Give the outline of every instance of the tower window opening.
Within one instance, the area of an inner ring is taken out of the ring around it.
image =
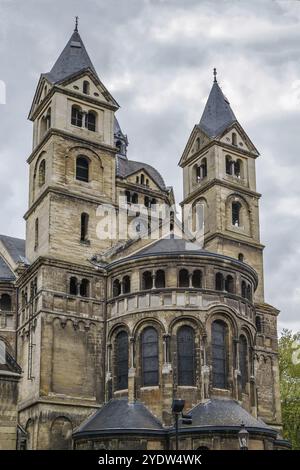
[[[86,126],[88,130],[95,132],[96,130],[96,113],[92,111],[91,111],[87,113],[86,118]]]
[[[238,260],[242,262],[244,262],[244,255],[241,253],[239,253],[238,256]]]
[[[46,164],[45,159],[44,158],[40,163],[39,168],[39,187],[42,187],[45,183]]]
[[[241,204],[238,202],[233,202],[232,205],[232,225],[236,227],[239,227],[240,225],[240,216]]]
[[[89,82],[85,80],[83,83],[83,93],[87,95],[91,94],[90,93],[90,84]]]
[[[69,289],[69,293],[72,295],[77,295],[78,293],[78,282],[76,277],[72,277],[70,278]]]
[[[139,176],[136,176],[136,183],[139,184]]]
[[[226,174],[231,175],[233,174],[233,167],[234,163],[229,155],[227,155],[225,159],[226,165]]]
[[[145,181],[145,177],[142,173],[141,178],[141,184],[143,185]]]
[[[196,142],[196,151],[199,151],[200,149],[200,137],[197,137]]]
[[[89,295],[89,287],[90,285],[89,280],[85,279],[82,279],[80,286],[80,295],[83,297],[88,297]]]
[[[82,124],[83,114],[79,106],[74,105],[72,106],[71,115],[71,124],[76,126],[78,127],[82,127]]]
[[[204,158],[201,160],[201,164],[199,168],[199,175],[200,179],[202,179],[206,177],[207,175],[207,160],[208,159]]]
[[[89,215],[86,213],[82,213],[81,216],[81,236],[80,240],[83,241],[83,242],[88,240],[88,233]]]
[[[237,178],[241,178],[241,170],[242,162],[240,160],[236,160],[238,161],[234,162],[234,174]]]
[[[87,182],[89,181],[89,162],[87,158],[83,156],[78,156],[76,162],[76,179],[80,181]]]
[[[38,217],[35,221],[35,240],[34,249],[37,250],[39,243],[39,220]]]
[[[237,135],[234,131],[232,134],[232,145],[237,146]]]

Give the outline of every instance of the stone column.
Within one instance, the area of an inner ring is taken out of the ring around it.
[[[135,341],[134,337],[130,337],[129,342],[129,361],[128,382],[128,401],[130,402],[134,402],[135,400],[136,393],[135,392],[135,384],[136,370],[134,360],[134,349]]]

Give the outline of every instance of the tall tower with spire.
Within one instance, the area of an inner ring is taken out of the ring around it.
[[[57,448],[70,445],[73,426],[82,422],[104,399],[104,327],[106,281],[102,273],[96,271],[90,261],[93,255],[109,248],[113,241],[97,238],[97,208],[103,204],[115,205],[115,156],[117,152],[114,135],[115,115],[118,105],[99,78],[82,41],[76,20],[75,30],[50,72],[41,74],[28,118],[33,122],[33,149],[28,161],[30,171],[29,192],[29,208],[25,215],[26,225],[26,256],[31,266],[19,280],[20,297],[18,331],[18,359],[23,371],[19,394],[20,406],[20,422],[30,438],[29,448]]]
[[[264,293],[263,284],[263,260],[262,255],[263,247],[260,242],[259,225],[259,201],[260,195],[256,189],[255,163],[259,153],[247,134],[238,121],[216,78],[216,69],[214,69],[214,78],[212,88],[199,123],[195,125],[189,138],[180,161],[180,165],[183,169],[184,181],[184,199],[182,205],[202,203],[204,208],[204,247],[208,250],[230,256],[251,265],[259,273],[259,285],[255,293],[255,297],[258,302],[262,302]]]
[[[119,106],[99,78],[86,50],[78,31],[78,25],[76,21],[75,31],[49,73],[41,74],[28,119],[33,122],[33,149],[28,161],[30,169],[29,209],[25,215],[27,230],[26,254],[31,263],[41,255],[70,260],[72,256],[75,262],[87,263],[87,258],[109,246],[109,242],[96,237],[98,219],[95,212],[100,204],[115,204],[115,173],[114,114]]]

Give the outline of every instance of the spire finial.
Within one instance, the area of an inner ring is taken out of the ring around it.
[[[74,31],[77,32],[78,32],[78,23],[79,17],[77,16],[75,16],[75,27]]]
[[[216,77],[217,75],[217,71],[215,67],[213,70],[214,79],[214,83],[218,82],[217,81]]]

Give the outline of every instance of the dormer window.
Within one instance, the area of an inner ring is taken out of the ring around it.
[[[87,95],[91,94],[90,93],[90,84],[89,82],[85,80],[83,83],[83,93]]]

